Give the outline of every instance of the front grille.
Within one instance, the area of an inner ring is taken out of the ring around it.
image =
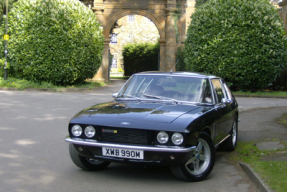
[[[100,129],[101,135],[99,140],[106,142],[118,143],[133,144],[144,144],[144,145],[148,144],[148,132],[145,130],[126,129],[120,128],[101,127]]]

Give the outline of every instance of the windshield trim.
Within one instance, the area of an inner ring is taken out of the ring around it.
[[[146,91],[153,81],[153,79],[150,80],[152,81],[147,81],[147,84],[145,89],[140,92],[139,91],[143,84],[146,79],[147,78],[143,78],[140,82],[135,93],[140,93],[144,96],[144,97],[139,97],[134,95],[134,94],[129,93],[126,95],[122,93],[127,93],[128,87],[131,86],[131,83],[136,76],[163,76],[163,74],[153,74],[143,73],[141,74],[135,74],[133,75],[127,80],[118,93],[119,95],[114,99],[117,100],[128,100],[147,101],[151,101],[155,100],[163,102],[170,101],[177,103],[189,103],[193,104],[209,106],[214,105],[214,94],[212,90],[212,84],[210,83],[210,79],[203,76],[192,76],[178,75],[172,74],[168,76],[178,77],[189,78],[202,79],[206,79],[210,87],[209,87],[213,101],[212,103],[206,103],[201,101],[197,99],[192,101],[184,100],[176,100],[182,98],[175,98],[167,97],[159,95],[145,94]],[[196,94],[197,96],[196,98],[200,97],[200,94],[201,96],[203,91],[204,90],[200,89],[200,92]],[[203,82],[202,80],[199,86],[202,87]],[[151,98],[143,98],[145,97],[149,97]]]
[[[149,101],[166,102],[173,102],[177,104],[185,104],[183,103],[198,105],[214,105],[212,104],[204,103],[194,102],[184,101],[172,99],[165,99],[149,98],[139,98],[135,97],[121,98],[118,97],[114,99],[117,101],[137,101],[141,102],[142,101]]]

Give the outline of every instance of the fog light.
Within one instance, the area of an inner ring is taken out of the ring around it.
[[[81,147],[78,148],[79,151],[83,151],[83,148]]]
[[[179,145],[183,143],[183,135],[179,133],[174,133],[172,136],[172,141],[175,145]]]
[[[175,158],[172,154],[170,157],[171,160],[174,160]]]
[[[169,138],[168,134],[166,132],[162,131],[158,133],[157,138],[158,142],[162,144],[164,144],[168,142]]]
[[[74,125],[71,130],[71,133],[75,136],[77,137],[81,135],[82,133],[82,129],[80,125]]]

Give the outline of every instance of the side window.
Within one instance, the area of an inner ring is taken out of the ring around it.
[[[232,100],[232,94],[230,90],[226,84],[224,82],[224,87],[226,91],[226,96],[227,94],[228,99]]]
[[[222,98],[224,98],[224,92],[221,84],[220,79],[212,79],[211,81],[215,89],[216,95],[217,95],[218,103],[221,103]]]
[[[212,96],[210,83],[208,83],[210,82],[206,79],[203,80],[202,89],[202,99],[201,99],[202,101],[200,102],[205,103],[210,103],[210,104],[214,103]]]

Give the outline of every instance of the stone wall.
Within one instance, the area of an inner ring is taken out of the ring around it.
[[[160,46],[160,71],[168,71],[175,65],[176,53],[177,47],[182,45],[184,43],[186,31],[190,20],[190,17],[194,10],[195,0],[83,0],[82,2],[84,3],[94,11],[96,17],[103,27],[103,32],[105,39],[105,48],[104,48],[102,64],[99,70],[93,80],[98,80],[107,81],[109,78],[109,53],[110,31],[116,21],[125,16],[130,15],[139,15],[147,17],[154,23],[158,30],[160,36],[159,40]],[[174,15],[180,9],[180,19],[175,24]],[[178,32],[178,42],[176,38]]]

